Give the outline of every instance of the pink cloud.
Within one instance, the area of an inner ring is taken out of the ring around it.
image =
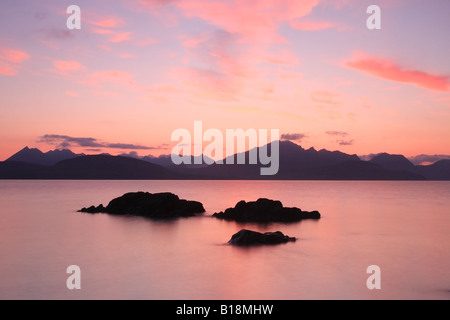
[[[0,74],[10,76],[14,76],[17,74],[17,70],[10,65],[2,61],[0,61]]]
[[[284,70],[277,70],[277,76],[281,79],[291,81],[297,81],[302,79],[303,78],[303,74],[297,72]]]
[[[238,0],[189,0],[167,1],[145,1],[141,0],[141,2],[151,8],[161,7],[162,5],[171,4],[181,9],[185,15],[190,18],[199,18],[233,34],[240,34],[242,37],[241,41],[247,42],[262,41],[276,42],[285,41],[276,32],[281,24],[303,17],[309,14],[315,6],[319,4],[320,0],[248,0],[244,1]]]
[[[196,47],[200,44],[208,40],[210,36],[207,34],[201,34],[203,35],[187,36],[184,35],[179,37],[182,42],[183,46],[187,48],[194,48]]]
[[[78,93],[73,91],[66,91],[65,94],[72,97],[78,97]]]
[[[102,97],[107,98],[119,98],[120,96],[121,95],[116,92],[106,91],[97,90],[93,90],[92,93],[93,95]]]
[[[161,94],[168,94],[170,95],[183,93],[183,90],[175,86],[167,84],[162,84],[152,87],[146,88],[146,92],[154,94],[156,93]]]
[[[222,30],[218,30],[207,35],[201,35],[195,43],[188,43],[185,47],[188,53],[185,63],[186,68],[176,70],[173,74],[174,78],[179,79],[183,84],[196,98],[214,99],[222,101],[234,101],[238,95],[255,86],[256,81],[261,74],[261,70],[258,68],[262,63],[289,64],[297,61],[291,52],[287,50],[278,50],[265,53],[266,45],[242,44],[237,42],[238,36]]]
[[[97,45],[97,47],[107,52],[111,52],[112,49],[110,45],[109,47],[109,45],[100,43],[100,44]]]
[[[249,1],[241,2],[237,5],[236,1],[223,2],[225,1],[208,1],[187,0],[178,2],[177,6],[181,7],[188,17],[197,17],[209,22],[231,33],[255,37],[256,36],[260,36],[263,31],[268,31],[272,32],[277,29],[276,22],[267,15],[258,13],[257,8],[260,6],[256,6],[249,7]],[[233,20],[229,18],[233,16]]]
[[[206,34],[202,34],[197,37],[187,38],[181,38],[188,54],[186,58],[186,67],[181,73],[179,69],[175,77],[181,81],[197,98],[214,99],[222,101],[234,101],[242,94],[266,98],[273,93],[265,87],[261,91],[258,84],[265,76],[269,77],[266,64],[279,65],[298,65],[299,61],[295,54],[286,47],[273,47],[262,44],[240,43],[237,35],[221,30]]]
[[[255,74],[253,70],[255,66],[264,61],[260,46],[252,45],[244,45],[236,43],[237,37],[234,35],[224,31],[217,31],[210,34],[208,39],[202,42],[194,48],[188,51],[190,54],[190,60],[205,67],[215,73],[219,73],[226,77],[235,77],[246,78],[251,77]]]
[[[358,70],[379,78],[393,81],[403,83],[413,84],[420,87],[432,90],[441,91],[449,91],[450,85],[450,76],[435,75],[422,71],[405,69],[394,62],[386,59],[381,59],[364,55],[358,55],[361,57],[357,57],[352,60],[346,62],[347,67]]]
[[[450,97],[442,97],[438,98],[436,98],[433,100],[440,102],[450,102]]]
[[[132,32],[118,32],[120,33],[115,33],[110,37],[109,41],[113,43],[118,43],[131,40],[131,38]]]
[[[288,65],[295,65],[299,64],[299,61],[295,54],[291,51],[285,48],[277,50],[277,52],[267,54],[266,59],[266,61],[273,64]]]
[[[135,45],[142,47],[157,43],[159,41],[151,37],[146,37],[142,39],[135,42]]]
[[[108,41],[114,43],[118,43],[131,40],[131,38],[132,32],[119,32],[108,29],[94,28],[92,28],[90,32],[101,35],[107,35],[108,37]]]
[[[39,41],[39,42],[54,50],[59,50],[60,48],[60,46],[55,43],[51,42],[53,41],[49,41],[47,40],[42,39],[40,40]]]
[[[17,74],[21,64],[31,57],[24,51],[7,48],[0,48],[0,74],[10,76],[14,76]]]
[[[136,57],[134,54],[130,53],[119,53],[118,56],[119,58],[124,59],[132,59]]]
[[[122,28],[125,24],[124,19],[120,17],[101,17],[97,15],[90,14],[92,15],[86,19],[88,19],[88,23],[92,25],[91,32],[96,34],[108,36],[108,41],[114,43],[118,43],[131,40],[132,32],[118,31],[117,28]]]
[[[74,72],[78,71],[83,68],[82,67],[82,66],[79,62],[75,61],[71,61],[57,60],[53,62],[54,67],[56,68],[56,72],[62,75],[66,75],[70,72]]]
[[[111,17],[109,18],[103,18],[97,21],[91,21],[90,23],[96,26],[104,28],[112,28],[119,27],[124,25],[124,22],[122,18],[118,17]]]
[[[26,53],[20,50],[16,50],[7,48],[0,48],[0,59],[1,59],[7,62],[18,64],[30,58],[30,56]]]
[[[248,0],[244,1],[236,0],[197,0],[153,1],[140,1],[153,11],[162,10],[161,6],[170,5],[179,9],[185,17],[203,20],[214,27],[213,31],[199,34],[179,37],[187,53],[185,60],[186,68],[174,70],[173,74],[195,97],[200,98],[233,101],[241,94],[259,92],[255,80],[260,79],[267,70],[267,63],[277,65],[295,65],[299,63],[298,59],[287,46],[274,48],[273,44],[289,44],[278,32],[279,28],[293,20],[307,16],[315,6],[319,5],[320,0]],[[268,95],[265,90],[262,94]]]
[[[334,28],[337,26],[334,23],[325,21],[319,21],[305,20],[303,21],[293,21],[289,24],[292,28],[304,31],[315,31]]]
[[[107,29],[96,28],[92,28],[91,31],[93,33],[103,35],[109,35],[114,34],[114,31]]]
[[[83,21],[84,21],[93,26],[103,28],[118,28],[122,27],[126,25],[124,18],[121,15],[102,14],[97,11],[87,11],[83,13]]]

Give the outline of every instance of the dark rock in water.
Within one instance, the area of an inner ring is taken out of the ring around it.
[[[120,197],[114,199],[105,207],[101,205],[97,207],[93,206],[79,210],[79,212],[94,213],[106,213],[114,215],[132,215],[158,219],[168,219],[182,217],[190,217],[206,212],[201,202],[193,201],[189,201],[181,199],[176,195],[171,193],[158,193],[154,194],[142,192],[138,192],[136,193],[128,193]]]
[[[243,229],[238,232],[232,236],[228,243],[232,245],[240,246],[263,245],[271,245],[297,241],[295,237],[290,237],[286,235],[279,231],[262,233],[244,229]]]
[[[308,212],[295,207],[293,208],[284,207],[280,201],[276,201],[262,198],[254,202],[248,202],[242,201],[238,202],[234,208],[229,208],[222,212],[216,213],[212,216],[220,219],[231,220],[239,222],[257,222],[261,223],[278,222],[296,222],[305,219],[320,219],[321,215],[318,211]]]
[[[105,209],[103,205],[102,204],[97,207],[93,206],[92,206],[88,208],[84,208],[78,211],[81,212],[89,213],[93,214],[100,213],[104,213],[105,211]]]

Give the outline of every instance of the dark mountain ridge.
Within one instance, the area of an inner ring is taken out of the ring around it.
[[[44,153],[37,149],[24,148],[6,161],[0,163],[0,179],[126,179],[159,180],[170,179],[179,180],[183,179],[250,180],[427,180],[450,180],[450,160],[442,160],[428,166],[415,166],[402,155],[379,154],[369,161],[363,161],[356,155],[352,155],[337,151],[305,149],[294,143],[287,141],[279,141],[279,169],[277,174],[272,176],[264,176],[260,175],[261,164],[249,164],[250,153],[255,152],[258,156],[261,148],[234,155],[235,163],[240,155],[245,159],[245,164],[225,164],[230,157],[223,160],[224,164],[215,164],[208,166],[169,165],[163,166],[146,161],[141,159],[123,156],[75,154],[69,150],[51,151]],[[268,144],[267,148],[269,156],[272,146]],[[59,158],[68,158],[54,163]]]
[[[76,154],[71,151],[66,149],[60,150],[54,150],[44,153],[38,149],[25,147],[21,150],[6,160],[4,161],[8,162],[12,161],[36,164],[46,166],[51,166],[56,164],[61,161],[78,157],[86,155],[84,154]]]

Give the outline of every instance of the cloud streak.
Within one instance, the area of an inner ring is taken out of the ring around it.
[[[125,24],[122,18],[120,17],[108,17],[106,18],[101,18],[97,20],[92,20],[88,22],[91,23],[91,24],[102,28],[114,28],[123,26]]]
[[[158,147],[154,147],[138,145],[134,144],[122,143],[116,143],[102,142],[95,138],[89,137],[74,137],[63,135],[47,134],[39,138],[39,142],[57,146],[59,148],[79,147],[88,148],[104,148],[109,149],[132,150],[150,150],[161,149]]]
[[[305,20],[303,21],[292,21],[290,24],[291,27],[298,30],[305,31],[317,31],[329,29],[338,28],[337,25],[331,22],[327,21],[321,21]]]
[[[267,76],[268,68],[272,69],[299,64],[299,60],[295,53],[287,48],[288,42],[279,32],[281,27],[293,20],[306,16],[319,4],[320,0],[250,0],[246,1],[232,0],[178,0],[174,1],[150,0],[141,0],[140,3],[147,6],[152,12],[163,10],[164,5],[177,9],[185,18],[202,20],[208,24],[208,31],[197,34],[182,35],[178,38],[188,54],[184,67],[174,68],[171,72],[174,78],[179,79],[183,88],[196,99],[224,101],[238,101],[253,94],[255,80],[259,80]],[[277,47],[281,44],[287,46]]]
[[[334,136],[347,137],[349,134],[347,132],[337,131],[327,131],[326,134],[329,135]]]
[[[402,83],[411,84],[427,89],[438,91],[449,91],[450,87],[450,76],[436,75],[423,71],[407,69],[397,64],[393,61],[378,58],[365,55],[360,55],[360,56],[346,62],[347,67],[366,73],[378,78]]]
[[[76,72],[83,68],[80,62],[69,60],[68,61],[62,60],[57,60],[53,62],[53,64],[56,72],[62,75],[66,75],[71,72]]]
[[[354,140],[337,140],[336,142],[341,146],[350,146],[354,144]]]
[[[348,140],[349,139],[344,139],[346,138],[350,135],[349,134],[348,132],[340,131],[326,131],[325,133],[330,136],[341,138],[334,141],[340,146],[350,146],[354,144],[354,139]]]
[[[180,0],[178,1],[158,1],[159,4],[163,3],[173,4],[182,10],[187,17],[199,18],[233,34],[239,34],[243,36],[242,41],[247,42],[259,41],[280,42],[286,42],[283,38],[276,33],[281,24],[307,15],[311,12],[313,8],[319,4],[320,0],[304,0],[300,1],[296,0],[254,0],[242,1],[234,0],[228,1]],[[145,1],[154,5],[156,1]]]
[[[299,142],[303,140],[303,139],[307,137],[305,134],[299,133],[290,133],[286,134],[282,134],[281,136],[281,140],[294,141],[299,141]]]
[[[450,160],[450,155],[427,155],[423,154],[418,156],[410,157],[409,160],[415,165],[427,165],[432,164],[438,161],[446,159],[446,160]]]
[[[115,44],[131,40],[133,33],[128,31],[122,31],[116,30],[125,26],[125,22],[123,18],[115,16],[101,17],[96,15],[88,18],[87,21],[91,26],[91,32],[96,34],[101,35],[107,36],[109,42]]]

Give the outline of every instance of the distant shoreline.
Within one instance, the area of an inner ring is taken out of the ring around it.
[[[246,160],[244,164],[216,163],[207,166],[187,165],[182,164],[177,166],[172,163],[159,164],[146,160],[123,156],[112,156],[107,154],[97,155],[77,155],[68,150],[64,151],[43,153],[37,149],[25,148],[7,160],[0,162],[0,180],[10,179],[67,180],[234,180],[253,181],[259,180],[268,181],[279,180],[284,181],[289,180],[362,181],[450,181],[450,160],[440,160],[430,165],[415,165],[402,155],[380,154],[369,160],[361,160],[358,156],[346,154],[338,151],[316,150],[311,148],[306,150],[300,146],[288,141],[281,141],[279,147],[280,151],[279,166],[278,172],[273,175],[260,175],[261,166],[257,164],[249,164],[249,151],[244,154]]]
[[[398,180],[364,179],[299,179],[211,179],[188,179],[190,178],[182,179],[81,179],[83,178],[77,179],[49,178],[0,178],[0,181],[206,181],[204,182],[211,181],[231,181],[248,181],[275,182],[294,181],[309,182],[375,182],[440,182],[449,182],[450,180],[423,180]]]

